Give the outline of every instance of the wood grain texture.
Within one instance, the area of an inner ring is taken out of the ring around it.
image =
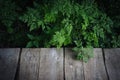
[[[20,59],[20,63],[18,73],[18,80],[109,80],[120,80],[120,65],[119,61],[120,55],[120,48],[112,49],[104,49],[104,56],[101,48],[95,48],[94,51],[94,58],[92,58],[86,63],[80,61],[75,59],[75,53],[70,49],[72,48],[66,48],[64,51],[63,48],[59,49],[53,48],[23,48],[21,54]],[[11,48],[7,49],[0,49],[0,80],[14,80],[18,62],[19,58],[20,49],[18,48]],[[104,57],[105,59],[105,64],[104,61]]]
[[[4,49],[0,49],[0,80],[14,80],[17,67],[19,55],[20,49],[18,48],[11,48],[7,49],[8,48]]]
[[[19,74],[19,80],[38,80],[39,68],[39,61],[40,49],[34,48],[36,49],[32,48],[24,48],[26,49],[22,49],[21,58],[20,63],[20,67],[19,71],[20,69]]]
[[[61,48],[62,49],[50,48],[41,48],[40,57],[40,61],[39,76],[39,80],[63,80],[63,76],[64,78],[63,73],[63,49]]]
[[[94,50],[94,58],[92,58],[86,63],[84,63],[84,70],[85,80],[108,80],[107,74],[105,69],[103,57],[102,50],[103,49],[97,48],[95,49]]]
[[[75,55],[74,54],[76,53],[73,53],[71,48],[66,48],[65,51],[65,80],[84,80],[83,67],[83,63],[79,60],[75,60]]]
[[[105,61],[107,69],[108,75],[110,80],[120,80],[120,59],[119,61],[120,57],[120,48],[115,48],[117,49],[104,49],[105,59]]]

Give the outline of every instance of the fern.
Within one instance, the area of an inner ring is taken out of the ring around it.
[[[71,44],[75,46],[74,51],[78,53],[77,58],[77,59],[81,59],[86,62],[91,56],[93,52],[92,53],[92,48],[95,47],[104,47],[109,44],[104,40],[108,38],[107,34],[108,35],[112,33],[111,29],[113,24],[110,18],[103,12],[99,10],[97,4],[95,4],[93,0],[92,2],[86,0],[81,2],[82,3],[76,3],[75,1],[67,0],[53,0],[50,4],[46,2],[40,5],[36,3],[34,3],[34,7],[32,8],[28,8],[25,14],[22,14],[24,15],[20,17],[20,21],[21,20],[28,25],[30,33],[35,33],[37,30],[41,32],[39,34],[35,34],[35,36],[32,40],[32,36],[28,35],[28,36],[30,40],[27,45],[27,47],[39,47],[40,45],[41,39],[44,35],[47,39],[44,41],[43,45],[49,47],[53,46],[57,46],[59,48],[63,46],[67,46]],[[85,51],[84,47],[88,48],[86,50],[88,51]],[[114,40],[111,44],[115,42]]]
[[[93,58],[93,48],[92,47],[84,48],[80,48],[76,47],[72,49],[77,53],[76,59],[77,58],[79,60],[84,60],[82,61],[87,62],[92,56]]]
[[[56,31],[54,35],[53,36],[53,37],[50,42],[51,45],[54,45],[58,47],[58,48],[64,45],[65,46],[71,43],[71,34],[72,28],[73,28],[71,24],[66,23],[64,28],[59,31]],[[63,21],[63,23],[64,23],[64,22]]]
[[[37,9],[28,8],[28,12],[27,10],[26,14],[24,14],[21,18],[20,16],[20,20],[24,21],[26,24],[27,22],[27,25],[31,28],[29,29],[30,31],[40,28],[41,26],[43,30],[45,27],[44,22],[41,20],[39,10]]]
[[[26,47],[39,47],[40,39],[40,37],[29,34],[27,35],[30,40],[27,44]]]

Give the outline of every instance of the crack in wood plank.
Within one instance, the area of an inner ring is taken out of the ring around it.
[[[21,47],[19,54],[18,60],[17,67],[15,75],[14,80],[18,80],[19,78],[19,72],[20,62],[22,49]]]
[[[103,58],[105,69],[108,79],[109,80],[110,80],[107,69],[106,62],[104,49],[102,47]]]
[[[55,48],[24,48],[19,50],[17,47],[17,49],[13,49],[9,48],[10,49],[0,49],[0,80],[120,80],[120,64],[118,61],[120,57],[120,48],[112,49],[106,49],[94,48],[94,58],[90,59],[87,64],[78,60],[75,60],[74,54],[76,54],[70,49],[72,48],[63,48],[59,50]],[[13,66],[14,65],[14,67],[10,67]],[[13,63],[15,64],[11,64],[12,63]],[[16,58],[13,58],[14,57]],[[8,68],[10,69],[7,69]]]

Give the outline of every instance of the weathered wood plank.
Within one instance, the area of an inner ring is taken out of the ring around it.
[[[27,49],[22,49],[21,58],[20,63],[19,76],[19,80],[38,80],[39,68],[39,60],[40,56],[39,58],[40,50],[40,49],[35,48],[37,49],[31,48],[25,48]]]
[[[8,49],[0,49],[0,80],[14,80],[17,67],[19,55],[20,49],[16,48],[8,48],[10,49],[6,48]]]
[[[104,49],[105,57],[105,61],[107,69],[108,75],[110,80],[120,80],[120,59],[119,61],[120,57],[120,48],[115,48],[117,49]]]
[[[103,49],[97,48],[95,49],[94,50],[94,58],[92,58],[86,63],[84,63],[84,70],[85,80],[108,80],[107,74],[105,68],[103,57],[102,50]]]
[[[39,80],[63,80],[63,49],[49,48],[41,48],[40,57],[40,61],[39,76]]]
[[[75,55],[73,54],[76,54],[72,52],[71,48],[66,48],[65,51],[65,80],[84,80],[83,67],[83,63],[81,61],[77,60],[76,61],[74,57]]]

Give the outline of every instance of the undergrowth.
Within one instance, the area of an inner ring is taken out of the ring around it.
[[[35,2],[33,2],[32,6],[29,6],[24,9],[20,8],[20,6],[18,6],[11,0],[1,0],[0,2],[5,4],[0,5],[0,13],[2,16],[0,17],[1,25],[5,26],[9,35],[13,35],[16,30],[14,27],[17,20],[18,22],[17,26],[23,26],[23,24],[25,28],[21,27],[21,33],[17,34],[21,37],[17,38],[18,42],[16,43],[20,42],[20,38],[22,38],[26,40],[25,42],[27,42],[26,47],[58,47],[56,48],[65,47],[71,45],[72,45],[74,51],[78,54],[75,58],[80,59],[86,62],[89,58],[93,56],[93,48],[95,47],[99,47],[103,48],[108,47],[120,47],[120,36],[118,32],[116,34],[115,31],[114,26],[117,25],[116,29],[120,29],[118,28],[120,25],[116,23],[119,23],[119,17],[115,18],[116,17],[113,18],[109,17],[105,12],[99,8],[97,4],[94,0],[92,1],[85,0],[78,2],[75,0],[57,0],[41,1],[35,0]],[[4,35],[6,33],[2,33],[0,36]],[[21,34],[25,36],[20,36]]]

